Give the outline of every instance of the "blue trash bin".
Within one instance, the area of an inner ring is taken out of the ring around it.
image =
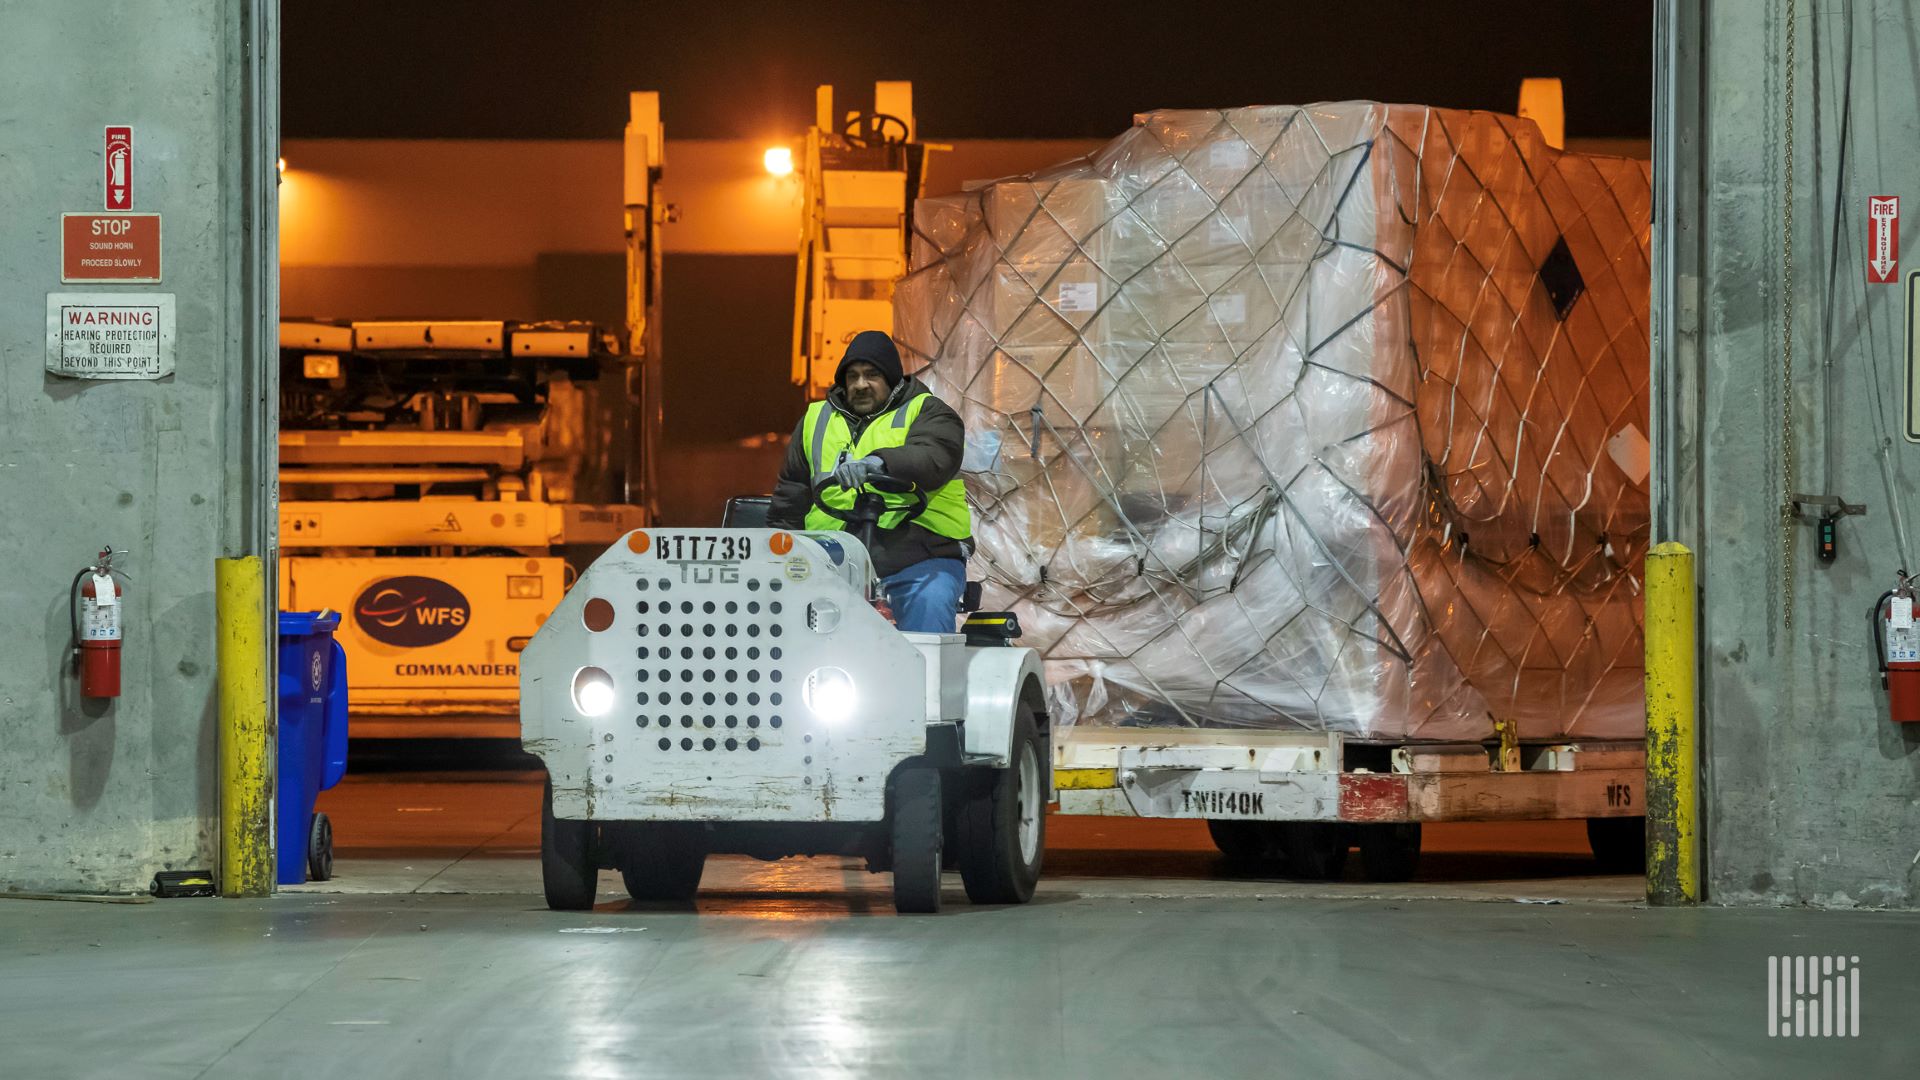
[[[341,619],[337,612],[279,612],[278,744],[278,782],[276,796],[277,882],[295,884],[332,877],[332,843],[330,822],[314,811],[318,793],[337,784],[347,768],[348,701],[344,650],[333,637]]]

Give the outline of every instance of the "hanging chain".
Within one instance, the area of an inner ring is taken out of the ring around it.
[[[1781,587],[1785,629],[1792,629],[1795,593],[1794,564],[1797,517],[1793,501],[1795,468],[1793,359],[1794,355],[1793,318],[1795,304],[1793,250],[1794,198],[1794,136],[1796,31],[1796,0],[1786,0],[1785,95],[1782,264],[1782,315],[1781,454],[1782,458],[1780,520],[1781,552]]]

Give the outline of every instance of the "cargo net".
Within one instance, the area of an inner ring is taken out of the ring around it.
[[[1042,174],[1001,180],[917,204],[912,271],[896,291],[895,332],[920,374],[967,422],[966,472],[988,605],[1012,607],[1047,662],[1055,722],[1330,731],[1378,741],[1487,739],[1504,726],[1524,739],[1639,735],[1643,730],[1639,572],[1648,534],[1648,165],[1553,150],[1531,122],[1495,114],[1361,103],[1151,113],[1098,153]]]

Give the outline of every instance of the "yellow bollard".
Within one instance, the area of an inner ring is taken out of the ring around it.
[[[221,863],[219,877],[221,895],[232,897],[270,896],[274,880],[269,793],[269,712],[264,567],[259,556],[216,560],[217,616],[217,670],[219,717]]]
[[[1696,675],[1697,598],[1694,555],[1686,546],[1668,541],[1653,548],[1647,556],[1645,579],[1645,669],[1647,720],[1648,899],[1655,904],[1697,903],[1700,899],[1697,786]]]

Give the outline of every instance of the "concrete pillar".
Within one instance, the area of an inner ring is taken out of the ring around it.
[[[277,5],[269,0],[101,0],[82,4],[0,0],[0,40],[6,43],[8,72],[0,103],[0,557],[0,891],[124,892],[142,890],[159,868],[214,868],[217,853],[215,721],[214,559],[219,555],[271,555],[277,344],[274,170],[278,134]],[[104,381],[60,377],[46,371],[48,294],[64,292],[173,297],[176,371],[158,380]],[[161,214],[161,279],[158,284],[62,284],[62,213],[104,210],[105,127],[132,126],[132,211]],[[82,699],[70,671],[69,586],[75,573],[108,544],[127,551],[116,563],[127,572],[123,692],[117,700]]]
[[[1920,155],[1914,87],[1920,79],[1920,17],[1904,0],[1769,0],[1746,3],[1667,0],[1658,7],[1656,120],[1655,541],[1680,541],[1698,551],[1701,606],[1699,633],[1707,901],[1911,907],[1920,901],[1920,731],[1890,723],[1869,637],[1868,607],[1914,559],[1920,448],[1901,437],[1906,356],[1904,288],[1867,283],[1867,196],[1899,194],[1909,217],[1920,212]],[[1781,508],[1794,492],[1867,504],[1867,515],[1840,519],[1838,559],[1818,561],[1816,512],[1797,522]],[[1920,267],[1920,231],[1910,231],[1908,264]],[[1789,314],[1793,374],[1786,374]],[[1790,72],[1793,138],[1787,139]]]

